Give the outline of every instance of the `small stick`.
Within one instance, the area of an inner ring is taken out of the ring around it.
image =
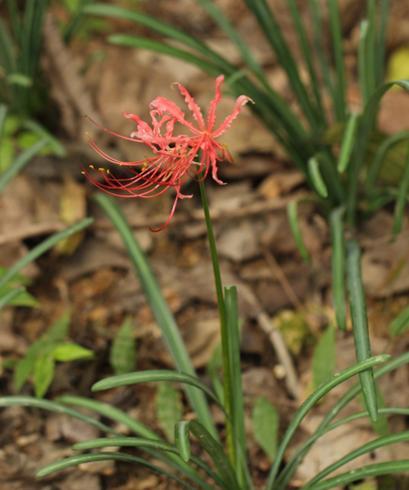
[[[240,284],[240,293],[243,297],[254,309],[254,315],[260,328],[269,338],[273,346],[280,364],[282,365],[285,371],[285,382],[287,390],[295,399],[299,399],[300,389],[297,374],[290,354],[289,353],[280,331],[273,325],[268,315],[264,310],[256,297],[247,286]]]

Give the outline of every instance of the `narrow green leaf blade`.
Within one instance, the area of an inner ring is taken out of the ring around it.
[[[324,198],[328,198],[328,190],[326,186],[325,182],[321,174],[319,160],[313,157],[308,160],[308,170],[311,181],[316,191],[320,197]]]
[[[399,186],[398,195],[395,206],[394,214],[393,231],[393,235],[396,237],[400,232],[402,228],[404,213],[407,202],[409,191],[409,146],[408,144],[407,156],[405,162],[404,170],[401,182]]]
[[[349,116],[346,127],[341,144],[341,148],[338,160],[338,164],[337,168],[340,173],[344,173],[349,165],[352,153],[354,147],[357,131],[359,119],[359,113],[353,113]]]
[[[343,220],[344,208],[337,208],[330,214],[331,242],[332,248],[331,263],[332,297],[338,329],[345,331],[346,329],[346,312],[345,289],[345,272],[346,268],[345,261],[345,249],[344,226]]]
[[[80,465],[86,463],[106,461],[116,461],[142,465],[159,474],[164,476],[170,480],[174,480],[184,488],[191,489],[190,485],[185,482],[172,473],[162,469],[158,466],[148,462],[147,460],[129,454],[117,452],[102,452],[100,453],[86,454],[73,456],[57,461],[46,466],[37,472],[37,478],[42,478],[54,473],[59,472],[65,469]]]
[[[105,403],[96,401],[89,398],[70,395],[66,395],[59,397],[59,403],[72,405],[90,410],[127,427],[134,433],[139,436],[153,440],[159,440],[161,439],[156,433],[134,418],[130,417],[128,414],[112,405]]]
[[[126,374],[109,377],[99,381],[92,386],[92,391],[99,391],[128,385],[151,382],[177,382],[190,385],[200,390],[216,402],[219,403],[217,398],[211,390],[195,376],[170,370],[146,370],[140,372],[126,373]]]
[[[174,437],[176,446],[183,461],[188,462],[191,457],[191,449],[189,433],[189,429],[190,421],[179,421],[175,426],[175,432]]]
[[[174,447],[168,444],[160,442],[159,440],[155,440],[143,438],[119,436],[114,436],[112,437],[108,437],[92,439],[80,442],[73,445],[73,450],[87,450],[111,447],[125,447],[148,448],[172,452],[177,451]]]
[[[55,413],[60,413],[82,421],[104,432],[113,432],[113,430],[108,426],[100,422],[96,419],[68,407],[58,402],[26,396],[9,396],[7,397],[0,397],[0,407],[20,406],[40,409]]]
[[[291,201],[287,207],[287,213],[292,234],[300,254],[304,261],[308,263],[310,260],[310,256],[304,243],[301,231],[298,220],[297,201]]]
[[[365,296],[361,274],[361,253],[358,243],[351,239],[347,244],[347,270],[349,298],[355,345],[357,360],[361,362],[371,357],[370,342],[368,328]],[[378,419],[377,408],[376,385],[374,379],[372,369],[360,374],[360,380],[366,407],[373,422]]]

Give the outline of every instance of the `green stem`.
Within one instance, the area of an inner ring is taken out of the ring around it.
[[[223,370],[224,405],[227,415],[226,419],[227,433],[227,449],[230,460],[234,468],[236,465],[236,452],[233,437],[233,427],[232,422],[233,418],[232,401],[232,379],[230,365],[230,357],[225,302],[220,268],[215,237],[209,209],[209,205],[206,191],[204,181],[200,179],[199,186],[201,199],[206,225],[208,241],[213,270],[217,299],[220,322]]]

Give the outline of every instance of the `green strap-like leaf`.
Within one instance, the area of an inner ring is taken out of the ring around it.
[[[346,99],[346,86],[345,73],[344,52],[342,42],[342,36],[341,23],[338,0],[328,0],[330,30],[332,37],[333,45],[333,49],[337,79],[334,103],[338,120],[344,120],[345,118],[347,104]]]
[[[404,165],[404,169],[402,178],[401,182],[399,186],[398,194],[395,206],[394,213],[394,217],[393,226],[392,230],[395,237],[399,234],[402,228],[404,214],[405,208],[407,204],[407,200],[409,192],[409,144],[407,150],[407,154]]]
[[[349,300],[357,360],[361,362],[371,357],[370,339],[369,336],[366,307],[365,295],[362,282],[361,269],[361,253],[358,243],[351,239],[347,244],[347,272],[349,296]],[[377,421],[377,405],[376,386],[373,375],[372,369],[360,374],[360,380],[366,407],[373,422]]]
[[[83,397],[69,395],[65,395],[58,398],[61,403],[88,409],[127,427],[134,433],[145,438],[153,440],[161,440],[161,438],[153,431],[140,422],[126,414],[125,412],[109,404]]]
[[[110,427],[89,416],[87,416],[60,403],[27,396],[10,396],[8,397],[0,397],[0,407],[20,406],[38,408],[52,412],[64,414],[80,420],[104,432],[114,432]]]
[[[301,231],[298,220],[298,214],[297,209],[298,205],[297,201],[292,201],[288,203],[287,209],[287,213],[290,227],[291,231],[299,252],[304,261],[308,263],[310,260],[310,256],[305,246]]]
[[[358,113],[353,113],[349,116],[346,127],[341,144],[341,148],[339,156],[337,168],[340,173],[344,173],[349,165],[352,153],[354,147],[355,141],[358,125],[359,117],[360,117]]]
[[[189,385],[199,389],[210,397],[214,401],[219,404],[218,399],[214,393],[203,383],[195,376],[170,370],[148,370],[144,371],[130,373],[109,377],[99,381],[92,386],[92,391],[98,391],[129,385],[151,382],[177,382]]]
[[[331,238],[332,251],[331,262],[332,295],[338,329],[339,328],[344,331],[346,330],[346,313],[345,290],[345,273],[346,269],[345,262],[345,255],[346,251],[345,247],[344,228],[343,220],[344,208],[338,208],[332,212],[330,216]]]
[[[151,463],[144,459],[124,453],[114,452],[106,452],[102,453],[84,454],[70,457],[57,461],[46,466],[37,472],[37,477],[42,478],[53,473],[59,472],[65,469],[80,465],[86,463],[106,461],[116,461],[134,464],[138,464],[148,468],[157,473],[164,476],[169,479],[175,481],[183,487],[191,490],[191,486],[189,485],[174,474],[167,471]]]

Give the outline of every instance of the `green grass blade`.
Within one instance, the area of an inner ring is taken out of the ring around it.
[[[255,58],[252,52],[248,47],[247,43],[245,42],[229,20],[218,6],[211,0],[196,0],[201,6],[213,19],[219,27],[223,30],[236,46],[241,55],[242,60],[246,63],[248,67],[254,71],[258,75],[265,79],[265,75],[261,67]]]
[[[315,157],[313,157],[308,160],[308,170],[311,182],[314,188],[318,195],[324,199],[328,197],[328,190],[321,174],[319,160]]]
[[[397,473],[407,473],[409,470],[409,460],[399,460],[397,461],[374,464],[362,467],[358,469],[352,470],[329,479],[317,484],[312,488],[315,490],[327,490],[329,489],[343,487],[348,484],[362,479],[384,475],[389,475]]]
[[[360,25],[360,32],[358,52],[358,68],[359,82],[362,100],[366,104],[369,100],[372,93],[371,86],[371,77],[368,66],[367,59],[368,50],[367,48],[369,41],[368,42],[369,32],[369,25],[367,20],[363,20]]]
[[[4,72],[3,76],[16,72],[16,61],[13,43],[8,30],[5,23],[0,18],[0,64]]]
[[[117,452],[101,452],[103,453],[98,453],[78,455],[70,457],[57,461],[46,466],[37,472],[37,478],[42,478],[54,473],[59,472],[65,469],[80,465],[86,463],[106,461],[115,461],[141,465],[148,468],[154,472],[164,476],[168,479],[175,481],[184,488],[191,489],[191,486],[173,474],[146,460],[129,454]]]
[[[0,176],[0,192],[2,192],[9,182],[30,162],[33,157],[37,154],[47,145],[47,141],[44,139],[42,139],[20,154],[15,160]]]
[[[390,0],[380,0],[379,15],[379,29],[377,43],[377,60],[376,62],[378,70],[377,75],[377,85],[381,85],[384,82],[385,68],[386,37],[387,30],[389,18],[389,14]]]
[[[114,436],[112,437],[108,437],[92,439],[80,442],[73,445],[72,448],[75,450],[81,451],[104,448],[121,447],[147,448],[161,451],[176,452],[176,448],[169,444],[155,440],[125,436]]]
[[[349,403],[361,393],[361,387],[359,382],[348,390],[333,406],[323,419],[315,431],[314,436],[308,440],[297,450],[292,458],[287,464],[280,477],[278,483],[278,490],[285,490],[299,463],[305,456],[314,442],[329,430],[331,422]],[[374,377],[377,379],[409,363],[409,351],[390,361],[379,369],[375,370]],[[332,424],[336,429],[338,422]],[[388,409],[380,409],[380,411]]]
[[[392,231],[395,238],[399,234],[402,228],[405,207],[407,203],[407,199],[409,191],[409,144],[408,146],[408,152],[406,157],[404,170],[401,183],[400,183],[396,202],[394,212],[394,218]]]
[[[121,424],[127,427],[137,435],[146,438],[153,440],[161,440],[161,438],[153,431],[140,422],[131,417],[121,410],[113,406],[106,403],[96,401],[88,398],[69,395],[65,395],[58,398],[58,401],[63,404],[72,405],[90,410]]]
[[[345,73],[344,54],[342,42],[342,36],[340,15],[338,3],[338,0],[328,0],[330,30],[332,35],[333,49],[337,77],[336,92],[335,91],[336,96],[334,101],[335,105],[335,110],[337,115],[337,119],[341,121],[345,120],[347,104],[346,97],[346,84]]]
[[[271,9],[265,0],[259,0],[255,2],[252,0],[245,0],[245,2],[251,12],[253,13],[267,40],[273,49],[281,66],[286,72],[289,83],[298,102],[302,110],[310,124],[313,128],[322,123],[322,117],[312,103],[311,99],[300,77],[298,67],[293,55],[284,37],[281,29]]]
[[[68,227],[62,231],[54,234],[32,249],[24,257],[19,260],[10,268],[7,271],[0,279],[0,288],[4,286],[9,281],[15,277],[23,268],[53,247],[62,240],[84,229],[94,222],[92,218],[86,218]]]
[[[357,360],[361,362],[371,357],[370,339],[368,329],[365,295],[361,275],[361,253],[358,243],[351,239],[347,244],[347,273],[349,296],[349,300]],[[365,403],[367,409],[373,422],[378,419],[377,408],[376,385],[374,379],[372,369],[360,374],[360,380]]]
[[[320,173],[327,189],[328,189],[328,198],[333,205],[339,205],[344,203],[345,197],[345,191],[339,174],[336,167],[336,162],[330,151],[328,149],[319,153],[315,157],[320,165]]]
[[[376,56],[377,52],[377,14],[376,16],[377,8],[377,0],[367,0],[367,28],[365,48],[365,67],[367,72],[368,94],[371,95],[376,89],[377,85],[377,76],[378,70],[376,64],[377,60]]]
[[[308,482],[304,488],[306,490],[311,490],[315,484],[327,476],[360,456],[373,452],[380,448],[383,448],[389,445],[394,444],[407,442],[409,439],[409,430],[401,433],[378,438],[365,444],[344,456],[318,473],[313,479]]]
[[[8,110],[7,106],[3,104],[0,104],[0,146],[1,144],[3,135],[4,127],[5,122]]]
[[[325,114],[322,102],[321,88],[313,58],[313,54],[304,25],[304,22],[300,15],[299,8],[297,5],[296,0],[288,0],[288,5],[293,21],[298,40],[298,44],[306,64],[308,71],[313,94],[315,98],[318,109],[325,119]]]
[[[175,443],[179,454],[183,461],[188,462],[191,457],[191,449],[189,433],[189,427],[190,421],[181,421],[176,424],[175,429]]]
[[[163,54],[177,58],[195,65],[210,74],[215,75],[219,74],[220,70],[217,66],[203,58],[184,50],[166,44],[162,41],[157,41],[145,38],[128,35],[117,34],[115,35],[111,35],[108,39],[111,44],[129,47],[146,49]]]
[[[151,382],[176,382],[189,385],[197,388],[207,395],[218,404],[218,400],[215,394],[203,383],[195,376],[168,370],[146,370],[146,371],[127,373],[106,378],[95,383],[92,387],[92,391],[100,391],[123,386]]]
[[[0,397],[0,407],[23,406],[23,407],[38,408],[44,410],[69,416],[82,421],[104,432],[114,432],[110,427],[100,422],[96,419],[81,413],[56,402],[27,396],[9,396],[7,397]]]
[[[343,137],[337,166],[338,172],[343,173],[345,172],[349,165],[353,149],[355,145],[355,140],[357,132],[359,118],[359,114],[353,112],[349,117],[347,123],[345,131]]]
[[[295,414],[286,432],[283,437],[280,445],[278,449],[275,461],[270,471],[267,482],[266,490],[273,490],[275,481],[283,458],[288,445],[302,421],[314,405],[322,398],[334,388],[354,376],[363,372],[372,367],[388,360],[390,356],[384,355],[376,356],[361,362],[333,376],[331,380],[320,387],[311,395],[307,398]]]
[[[312,21],[313,31],[313,44],[320,69],[323,82],[326,89],[332,100],[335,120],[337,118],[336,107],[335,103],[337,96],[333,80],[331,74],[331,66],[325,51],[325,42],[323,33],[324,27],[322,15],[322,9],[318,0],[309,0],[309,9]]]
[[[298,249],[301,256],[308,264],[310,260],[310,256],[305,246],[298,220],[297,203],[296,201],[291,201],[287,207],[287,213],[291,231],[296,244]]]
[[[338,208],[331,213],[330,218],[332,253],[331,259],[332,297],[336,318],[338,328],[344,331],[346,330],[346,313],[345,290],[345,250],[344,227],[343,220],[344,208]]]
[[[157,322],[162,332],[164,340],[166,343],[178,370],[195,377],[195,373],[174,318],[161,293],[159,286],[152,272],[148,262],[118,206],[109,198],[103,194],[99,194],[94,198],[110,219],[120,235],[127,250],[136,272],[140,280]],[[192,406],[199,418],[212,434],[217,434],[203,393],[192,387],[186,387],[187,395]]]
[[[249,474],[248,465],[246,458],[246,444],[245,425],[244,402],[242,387],[241,365],[240,354],[240,335],[238,311],[237,292],[236,287],[229,287],[224,289],[225,304],[227,321],[227,327],[230,358],[230,367],[232,386],[232,415],[233,437],[236,448],[236,453],[239,462],[236,466],[236,476],[241,486],[245,478],[247,487],[251,486]]]

